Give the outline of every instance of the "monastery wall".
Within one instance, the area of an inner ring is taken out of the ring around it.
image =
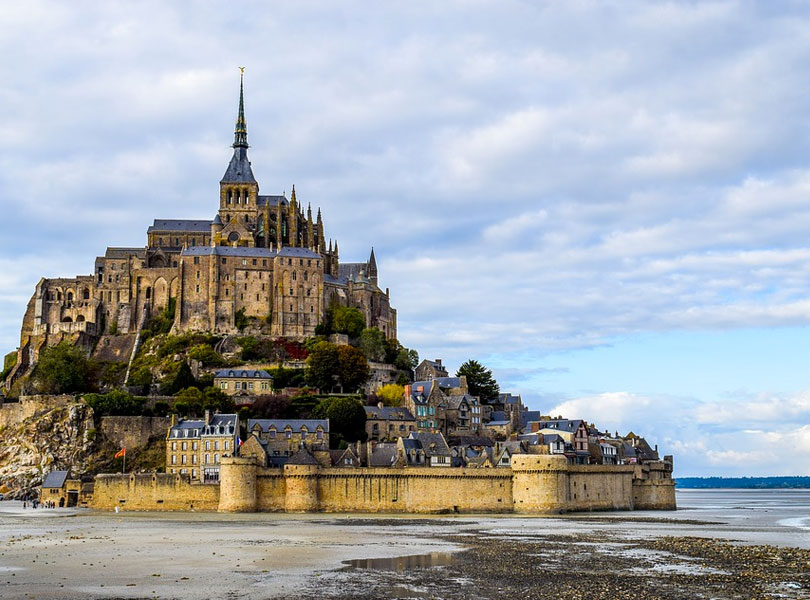
[[[283,469],[259,467],[252,457],[227,457],[222,459],[219,485],[191,483],[186,476],[161,474],[125,475],[102,475],[97,478],[93,504],[95,508],[110,509],[117,505],[128,510],[215,510],[222,512],[351,512],[374,513],[516,513],[537,514],[600,510],[675,509],[674,480],[660,475],[669,473],[663,462],[641,469],[634,466],[569,466],[563,457],[546,455],[514,455],[512,469],[370,468],[337,468],[323,469],[316,465],[286,465]],[[654,477],[639,480],[638,475]]]

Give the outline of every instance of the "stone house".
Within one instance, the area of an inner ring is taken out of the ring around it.
[[[40,489],[39,499],[40,503],[52,502],[55,507],[75,507],[82,504],[81,499],[83,485],[81,479],[69,479],[69,471],[61,470],[49,472],[46,476]]]
[[[415,379],[419,381],[428,381],[439,378],[443,378],[450,377],[446,369],[442,364],[442,359],[436,359],[432,361],[424,358],[415,370]]]
[[[272,384],[273,378],[266,370],[230,368],[232,369],[223,369],[215,371],[214,382],[214,387],[221,390],[229,396],[242,395],[258,395],[270,393],[273,389]]]
[[[418,431],[448,433],[447,412],[452,398],[468,395],[466,376],[437,378],[427,381],[418,381],[405,386],[405,406],[416,417]]]
[[[416,420],[409,410],[403,407],[387,407],[380,403],[376,407],[365,406],[367,439],[377,441],[394,440],[400,437],[406,437],[411,431],[416,431]]]
[[[168,430],[166,442],[166,473],[177,473],[189,476],[192,481],[201,481],[205,483],[218,483],[221,458],[235,455],[239,444],[239,418],[237,414],[211,414],[206,410],[204,419],[178,419],[176,415],[172,415],[172,422]]]
[[[440,433],[420,432],[413,432],[405,440],[415,441],[424,453],[424,460],[427,465],[431,467],[452,467],[452,454],[444,436]],[[401,443],[405,444],[404,439]]]
[[[478,434],[482,428],[482,409],[477,397],[465,394],[463,395],[448,396],[446,403],[446,434],[449,436],[459,433],[461,434],[468,433]]]
[[[329,449],[329,419],[249,419],[248,424],[248,432],[264,442],[269,457],[290,456],[296,453],[300,448],[307,448],[310,452],[319,451],[325,451]]]

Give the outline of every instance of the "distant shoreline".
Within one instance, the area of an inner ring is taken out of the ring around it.
[[[676,477],[676,489],[805,489],[810,489],[810,476],[778,476],[774,477]]]

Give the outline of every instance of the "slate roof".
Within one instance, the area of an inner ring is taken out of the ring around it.
[[[509,421],[505,411],[492,411],[490,414],[490,421]]]
[[[422,450],[422,445],[420,440],[416,439],[406,438],[402,438],[403,447],[406,451],[411,450]]]
[[[146,255],[146,248],[108,247],[105,252],[105,258],[118,259],[127,258],[133,255],[143,259]]]
[[[234,148],[234,153],[232,158],[220,183],[257,183],[253,174],[250,161],[247,156],[247,148],[241,147]]]
[[[369,274],[368,263],[343,263],[339,264],[339,277],[342,278],[354,281],[358,280],[360,275],[360,271],[364,271],[364,279],[368,281]]]
[[[245,247],[219,246],[194,246],[186,247],[182,252],[182,256],[204,256],[209,255],[226,256],[249,257],[272,258],[276,257],[276,253],[273,249],[267,248]]]
[[[290,203],[284,195],[259,195],[257,198],[257,206],[260,207],[264,206],[268,204],[271,206],[278,206],[279,202],[284,206]]]
[[[521,414],[521,421],[520,428],[522,429],[526,427],[529,422],[539,420],[542,416],[541,411],[522,411]]]
[[[305,449],[301,449],[291,456],[286,463],[288,465],[314,465],[318,467],[319,463],[309,451]]]
[[[173,232],[177,231],[188,232],[210,232],[210,229],[212,221],[208,220],[194,220],[172,219],[155,219],[152,225],[147,229],[147,233],[155,231],[166,231]]]
[[[515,396],[510,393],[501,393],[498,397],[498,402],[502,404],[515,404],[519,401],[519,396]]]
[[[193,430],[197,429],[197,437],[205,425],[204,420],[190,420],[180,419],[177,424],[171,427],[169,431],[169,436],[173,438],[183,438],[194,437]]]
[[[398,420],[407,421],[414,420],[414,417],[407,408],[401,407],[389,407],[365,406],[366,415],[367,419]]]
[[[461,387],[461,381],[459,377],[440,377],[434,379],[440,387],[445,388],[457,388]]]
[[[236,414],[216,414],[210,417],[210,421],[203,429],[202,435],[230,435],[236,433],[235,428],[238,417]]]
[[[69,471],[63,470],[59,470],[57,471],[52,471],[47,474],[42,485],[42,488],[62,488],[68,476]]]
[[[543,444],[549,444],[555,442],[561,442],[559,441],[566,442],[559,434],[542,434],[543,440]]]
[[[329,433],[329,419],[249,419],[248,424],[248,431],[253,431],[256,425],[261,427],[262,432],[268,432],[273,425],[277,431],[283,431],[289,426],[294,431],[300,431],[303,426],[309,431],[315,431],[320,424],[324,432]]]
[[[278,252],[278,256],[287,257],[319,258],[322,258],[318,253],[306,248],[285,246]]]
[[[441,433],[412,432],[408,438],[419,440],[427,457],[436,456],[451,456],[450,449],[444,437]]]
[[[398,449],[396,444],[377,444],[369,455],[369,467],[390,467],[398,460]]]
[[[582,420],[576,420],[554,419],[556,420],[537,421],[538,427],[540,429],[554,429],[571,433],[575,433],[583,422]]]
[[[471,435],[452,435],[447,437],[447,443],[451,446],[479,446],[490,447],[494,445],[493,439],[485,436]]]
[[[254,370],[232,369],[222,369],[216,371],[215,376],[217,378],[244,378],[267,379],[273,379],[271,375],[265,370]]]

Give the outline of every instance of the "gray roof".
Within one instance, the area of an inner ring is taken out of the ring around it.
[[[575,433],[583,422],[582,420],[576,420],[554,419],[555,420],[536,421],[538,429],[554,429],[571,433]]]
[[[216,370],[215,377],[220,378],[244,378],[267,379],[272,379],[272,376],[267,371],[263,370],[226,369]]]
[[[147,233],[155,231],[180,232],[210,232],[211,220],[193,220],[171,219],[155,219],[152,225],[148,228]]]
[[[43,488],[62,488],[64,484],[67,479],[69,472],[65,470],[61,470],[57,471],[52,471],[47,474],[42,485]]]
[[[369,466],[374,467],[390,467],[395,463],[398,457],[398,449],[396,444],[377,444],[372,450],[369,456]]]
[[[301,449],[291,456],[286,463],[288,465],[314,465],[318,467],[319,463],[309,451],[305,449]]]
[[[216,414],[210,417],[210,421],[204,428],[202,435],[228,435],[237,433],[235,429],[238,417],[236,414]]]
[[[507,416],[505,411],[492,411],[490,415],[490,422],[497,421],[507,421],[509,420]]]
[[[325,283],[337,286],[341,286],[345,287],[347,284],[347,279],[344,277],[340,277],[336,278],[329,274],[324,274],[324,283]]]
[[[187,256],[201,256],[208,255],[227,256],[250,257],[273,258],[276,256],[276,252],[269,248],[243,247],[221,246],[194,246],[187,247],[182,251],[182,255]]]
[[[553,442],[566,442],[559,434],[543,434],[543,444],[549,444]]]
[[[451,446],[480,446],[489,447],[494,445],[493,441],[490,437],[475,435],[452,435],[447,437],[447,443]]]
[[[259,195],[257,198],[257,206],[261,207],[268,204],[271,206],[278,206],[279,202],[283,205],[287,205],[290,203],[284,195]]]
[[[309,249],[300,247],[295,247],[285,246],[278,252],[278,256],[287,257],[293,257],[314,258],[318,259],[321,258],[320,254]]]
[[[523,411],[520,416],[521,420],[521,424],[520,425],[521,429],[526,427],[530,421],[538,421],[542,416],[541,411]]]
[[[223,225],[223,223],[219,214],[217,214],[214,219],[212,223],[215,225]]]
[[[339,277],[347,280],[356,281],[360,280],[360,273],[363,272],[363,281],[369,281],[369,264],[365,262],[363,263],[341,263],[339,266]]]
[[[367,419],[400,420],[407,421],[414,420],[414,417],[407,408],[401,407],[389,407],[365,406],[364,408],[366,412]]]
[[[418,440],[421,444],[426,456],[451,456],[450,449],[444,437],[441,433],[413,432],[409,436],[410,439]]]
[[[170,437],[184,438],[195,437],[194,430],[197,430],[197,437],[205,426],[204,420],[186,420],[181,418],[175,425],[170,428],[169,433]]]
[[[252,170],[250,162],[247,156],[247,148],[243,147],[235,147],[233,156],[223,177],[220,183],[256,183]]]
[[[288,426],[295,431],[300,431],[303,426],[309,431],[315,431],[319,425],[325,432],[329,433],[329,419],[249,419],[248,424],[248,430],[252,432],[257,425],[261,428],[262,432],[268,432],[273,426],[276,431],[284,431]]]
[[[511,393],[501,393],[498,397],[499,403],[506,404],[514,404],[518,402],[519,396],[512,395]]]
[[[133,255],[142,258],[146,256],[146,249],[142,247],[140,248],[118,247],[107,247],[105,254],[105,258],[119,259],[128,257]]]

